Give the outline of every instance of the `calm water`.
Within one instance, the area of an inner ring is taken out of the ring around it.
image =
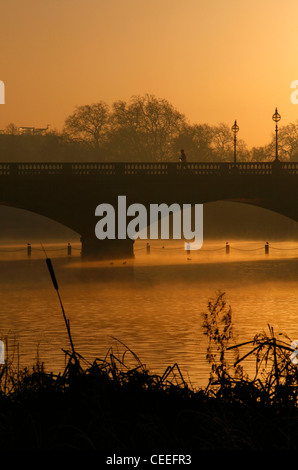
[[[210,298],[214,298],[218,290],[226,292],[227,301],[232,307],[235,331],[239,341],[250,339],[258,332],[267,328],[268,322],[279,332],[285,332],[293,339],[298,339],[298,244],[287,242],[271,243],[269,256],[264,254],[264,242],[242,242],[237,240],[231,243],[230,255],[225,254],[225,242],[204,243],[203,250],[186,254],[181,243],[169,242],[163,247],[161,240],[151,243],[151,255],[146,255],[144,243],[136,242],[136,257],[134,261],[96,262],[81,261],[77,245],[71,258],[67,258],[65,245],[47,245],[48,256],[52,258],[66,314],[69,319],[75,347],[88,360],[104,357],[110,347],[123,353],[123,347],[113,338],[117,338],[129,346],[151,370],[161,373],[177,361],[183,373],[196,387],[207,383],[209,368],[205,360],[206,340],[202,328],[202,315]],[[28,259],[24,246],[6,246],[0,247],[0,288],[1,292],[0,335],[9,337],[11,346],[14,337],[19,346],[20,364],[31,365],[36,357],[38,351],[48,370],[58,371],[64,368],[64,355],[62,348],[70,348],[57,295],[51,283],[43,253],[39,247],[33,245],[32,256]]]

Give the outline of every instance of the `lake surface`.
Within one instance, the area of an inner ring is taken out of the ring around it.
[[[162,373],[177,361],[184,376],[195,386],[205,386],[209,376],[209,366],[205,360],[207,342],[202,329],[202,312],[206,311],[207,302],[220,290],[226,292],[227,303],[231,305],[237,341],[249,340],[269,324],[278,332],[286,333],[293,339],[298,339],[298,242],[277,242],[270,244],[269,256],[265,254],[263,241],[246,242],[237,240],[230,242],[231,250],[228,256],[225,251],[225,241],[206,242],[202,249],[188,254],[183,250],[183,243],[158,241],[150,242],[152,252],[147,256],[144,242],[135,242],[135,260],[117,260],[110,262],[83,261],[80,257],[79,245],[73,245],[72,257],[67,257],[66,244],[46,245],[47,254],[52,260],[59,286],[59,290],[66,314],[69,319],[75,348],[86,359],[104,358],[110,347],[121,353],[125,350],[116,338],[131,348],[152,371]],[[31,258],[27,256],[25,245],[2,245],[0,249],[0,286],[1,298],[0,321],[0,336],[9,338],[9,356],[13,351],[13,342],[18,343],[20,364],[30,366],[38,354],[48,370],[55,372],[62,371],[65,364],[63,349],[69,349],[69,343],[59,301],[46,267],[45,256],[40,246],[32,246]]]

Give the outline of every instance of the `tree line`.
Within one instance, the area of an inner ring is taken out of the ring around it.
[[[133,95],[129,101],[118,100],[109,106],[103,101],[88,105],[77,106],[71,115],[66,118],[61,132],[55,129],[44,132],[23,132],[12,122],[0,134],[1,161],[105,161],[146,161],[150,162],[177,161],[183,148],[189,161],[209,162],[214,161],[233,161],[234,149],[234,136],[230,125],[222,122],[216,125],[203,124],[190,124],[184,114],[180,112],[170,103],[153,95]],[[279,127],[279,155],[282,160],[298,161],[298,119],[297,122]],[[275,152],[275,136],[273,132],[271,141],[266,145],[249,149],[244,141],[237,136],[237,161],[273,161]]]

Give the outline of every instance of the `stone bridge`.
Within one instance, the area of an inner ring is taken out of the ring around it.
[[[95,235],[95,226],[98,219],[95,215],[95,208],[102,203],[109,203],[117,207],[118,195],[126,195],[128,205],[137,202],[149,207],[152,203],[181,204],[200,204],[220,200],[248,203],[277,212],[298,221],[298,163],[274,161],[275,162],[254,162],[228,163],[212,162],[204,163],[192,162],[185,164],[168,162],[154,163],[141,163],[137,162],[119,163],[92,162],[82,163],[0,163],[0,203],[31,211],[59,222],[80,234],[82,243],[82,255],[87,257],[106,258],[133,257],[133,241],[129,239],[121,240],[98,240]]]

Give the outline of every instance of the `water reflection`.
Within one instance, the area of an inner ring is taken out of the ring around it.
[[[230,242],[231,250],[228,256],[225,251],[225,241],[204,244],[205,251],[192,252],[189,256],[180,248],[184,245],[169,241],[163,249],[161,242],[152,243],[151,255],[146,255],[145,244],[136,243],[136,258],[132,260],[118,260],[111,262],[82,261],[78,252],[69,259],[64,252],[47,251],[52,258],[66,314],[70,321],[74,344],[79,353],[91,361],[96,357],[104,357],[109,347],[117,344],[112,337],[118,338],[129,346],[153,371],[163,372],[167,366],[178,362],[184,374],[196,385],[206,384],[209,368],[205,361],[206,339],[203,334],[201,312],[205,311],[207,302],[219,290],[227,292],[227,300],[232,306],[235,331],[239,341],[250,339],[269,323],[278,331],[286,332],[294,339],[298,338],[296,320],[298,303],[296,287],[298,278],[298,252],[296,243],[276,243],[276,249],[270,247],[269,257],[264,251],[264,242],[245,242],[236,241]],[[0,254],[1,324],[1,334],[16,337],[19,344],[21,364],[30,364],[34,359],[38,348],[41,359],[45,361],[48,369],[58,371],[63,368],[64,360],[63,348],[68,348],[67,334],[57,298],[49,277],[42,252],[35,250],[33,245],[30,259],[22,251]]]

